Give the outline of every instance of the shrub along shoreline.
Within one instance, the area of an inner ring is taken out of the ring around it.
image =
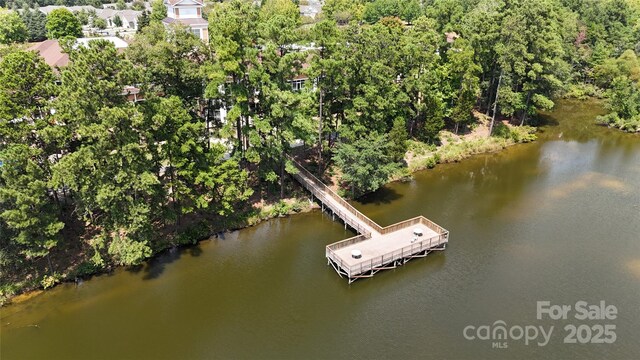
[[[271,201],[265,201],[254,204],[247,210],[241,211],[223,221],[216,221],[209,219],[195,219],[174,234],[167,236],[165,241],[159,244],[141,265],[134,265],[129,267],[144,266],[146,262],[162,254],[167,250],[197,245],[201,241],[207,240],[217,236],[222,233],[239,230],[257,225],[264,221],[279,217],[283,217],[299,213],[308,212],[319,207],[309,200],[309,196],[303,196],[302,189],[296,186],[293,197]],[[58,264],[59,268],[66,267],[64,271],[38,276],[28,273],[25,279],[0,285],[0,307],[16,302],[21,302],[31,298],[41,291],[50,289],[62,283],[75,282],[81,279],[88,279],[94,276],[109,273],[120,267],[127,267],[126,265],[109,264],[103,267],[93,266],[90,260],[82,260],[67,264]],[[65,255],[70,251],[76,250],[82,252],[87,249],[60,249]],[[82,254],[76,254],[69,258],[83,259]]]
[[[492,136],[488,137],[488,121],[481,118],[478,125],[466,134],[457,135],[447,131],[441,131],[442,145],[436,146],[410,140],[405,160],[407,165],[391,176],[387,183],[404,179],[415,172],[433,168],[440,163],[459,162],[474,155],[496,152],[515,144],[534,141],[536,128],[529,126],[514,126],[504,123],[498,123]],[[308,212],[318,207],[304,191],[304,189],[292,180],[295,187],[293,197],[277,200],[262,201],[255,203],[247,210],[241,211],[223,221],[217,221],[210,219],[195,219],[160,244],[147,259],[147,261],[173,248],[197,245],[201,241],[209,239],[221,233],[239,230],[253,226],[270,219]],[[4,306],[12,302],[20,302],[32,297],[42,290],[46,290],[64,282],[72,282],[113,271],[120,266],[111,264],[102,268],[91,266],[91,261],[82,261],[75,264],[70,264],[64,272],[38,277],[28,276],[25,280],[1,285],[0,290],[0,305]]]
[[[479,124],[467,134],[457,135],[444,130],[440,135],[444,140],[443,144],[439,146],[429,145],[415,141],[409,141],[409,148],[405,160],[407,164],[407,174],[422,170],[434,168],[436,164],[458,162],[473,155],[496,152],[515,144],[531,142],[537,139],[536,133],[537,129],[532,126],[513,126],[505,122],[497,123],[492,135],[488,137],[488,120],[482,121],[482,115],[476,114],[480,119]]]

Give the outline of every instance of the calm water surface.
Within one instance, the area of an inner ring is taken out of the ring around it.
[[[384,226],[422,213],[451,231],[449,249],[349,286],[325,263],[324,245],[354,235],[319,211],[273,221],[204,242],[200,246],[163,255],[138,271],[119,270],[77,285],[67,284],[25,302],[1,309],[1,359],[187,359],[210,358],[259,359],[397,358],[472,359],[521,358],[640,359],[640,137],[591,125],[601,109],[594,103],[564,102],[550,115],[539,141],[416,174],[414,182],[396,183],[362,200],[357,207]],[[464,340],[463,329],[469,325],[490,325],[499,320],[512,325],[555,326],[550,343],[543,347],[509,339],[506,349],[492,349],[491,342]],[[608,321],[577,321],[571,315],[567,321],[536,320],[536,303],[540,299],[571,306],[581,299],[595,304],[601,300],[618,307],[618,319]],[[614,344],[563,344],[565,324],[615,324],[617,339]]]

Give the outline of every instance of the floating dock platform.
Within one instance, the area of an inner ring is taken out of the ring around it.
[[[358,279],[371,277],[381,270],[391,269],[404,264],[415,257],[424,257],[433,251],[440,251],[446,249],[450,232],[421,215],[383,228],[356,209],[313,175],[294,159],[290,159],[299,171],[292,176],[297,180],[319,200],[323,208],[329,210],[343,221],[345,225],[354,229],[359,235],[326,246],[326,257],[329,263],[341,277],[345,277],[351,283]]]

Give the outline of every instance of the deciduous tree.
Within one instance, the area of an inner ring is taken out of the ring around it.
[[[150,21],[153,22],[160,22],[167,17],[167,7],[164,5],[163,0],[154,0],[152,3],[152,10],[150,16]]]
[[[70,11],[65,8],[58,8],[50,12],[47,16],[46,26],[47,32],[47,37],[51,39],[60,39],[66,37],[82,37],[82,30],[80,22]]]
[[[349,187],[352,197],[377,190],[388,181],[390,175],[398,168],[398,164],[394,162],[389,153],[391,145],[387,135],[379,135],[376,133],[372,133],[351,143],[341,142],[335,150],[333,159],[342,172],[341,177],[341,181]]]
[[[27,27],[20,16],[17,12],[5,10],[0,7],[0,44],[8,44],[26,41],[29,35]]]

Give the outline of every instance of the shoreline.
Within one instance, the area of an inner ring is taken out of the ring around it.
[[[431,169],[439,164],[459,162],[475,155],[494,153],[502,150],[510,146],[535,140],[534,132],[538,129],[530,126],[514,135],[514,129],[520,128],[509,125],[506,121],[496,122],[496,128],[493,136],[488,137],[488,120],[483,114],[473,113],[479,123],[473,129],[463,134],[455,134],[445,130],[441,131],[442,144],[434,146],[411,140],[405,159],[406,167],[402,168],[400,172],[391,176],[385,185],[393,182],[405,180],[417,172]],[[194,238],[187,241],[181,241],[176,235],[177,243],[167,243],[144,261],[149,261],[172,249],[196,246],[202,241],[207,240],[221,233],[236,231],[248,228],[278,217],[286,217],[301,213],[307,213],[320,207],[306,196],[295,196],[268,203],[262,201],[259,206],[252,204],[252,209],[258,213],[248,216],[235,219],[230,219],[230,223],[223,228],[207,229],[206,234],[194,234]],[[0,298],[0,307],[28,300],[60,284],[74,282],[80,279],[90,279],[91,277],[111,273],[117,268],[127,267],[123,265],[111,265],[100,270],[79,275],[67,274],[44,289],[41,282],[32,283],[18,290],[13,294]],[[200,222],[189,228],[195,232],[202,231],[196,227],[204,221],[202,218]],[[291,180],[296,189],[303,189],[295,180]],[[531,135],[523,138],[523,134]],[[503,132],[498,135],[498,129]]]
[[[309,197],[292,197],[281,199],[276,202],[263,203],[260,207],[252,207],[258,213],[244,218],[231,220],[231,225],[220,228],[215,228],[208,230],[206,234],[199,235],[187,242],[167,243],[162,247],[158,249],[140,265],[117,265],[111,264],[97,271],[75,276],[68,274],[46,288],[41,284],[41,281],[33,282],[19,289],[13,294],[0,296],[0,308],[13,304],[21,303],[41,294],[62,284],[75,282],[79,280],[88,280],[93,277],[111,273],[120,268],[141,266],[145,263],[173,249],[180,249],[198,245],[201,242],[215,237],[219,234],[231,232],[249,228],[258,225],[263,222],[280,217],[286,217],[300,213],[306,213],[314,210],[320,208],[315,202],[309,201]],[[188,228],[187,232],[191,230],[197,231],[197,224]],[[174,239],[178,239],[181,235],[177,235]],[[295,188],[300,187],[296,182]]]
[[[518,144],[530,142],[537,140],[537,127],[529,126],[513,126],[506,120],[496,120],[492,135],[489,137],[489,127],[490,121],[489,117],[474,110],[474,116],[477,121],[472,129],[465,133],[457,134],[444,130],[439,133],[443,143],[439,146],[430,146],[426,144],[410,140],[409,149],[405,158],[408,173],[411,174],[418,171],[434,168],[437,164],[442,164],[459,162],[474,155],[493,153],[500,151],[508,147]]]

